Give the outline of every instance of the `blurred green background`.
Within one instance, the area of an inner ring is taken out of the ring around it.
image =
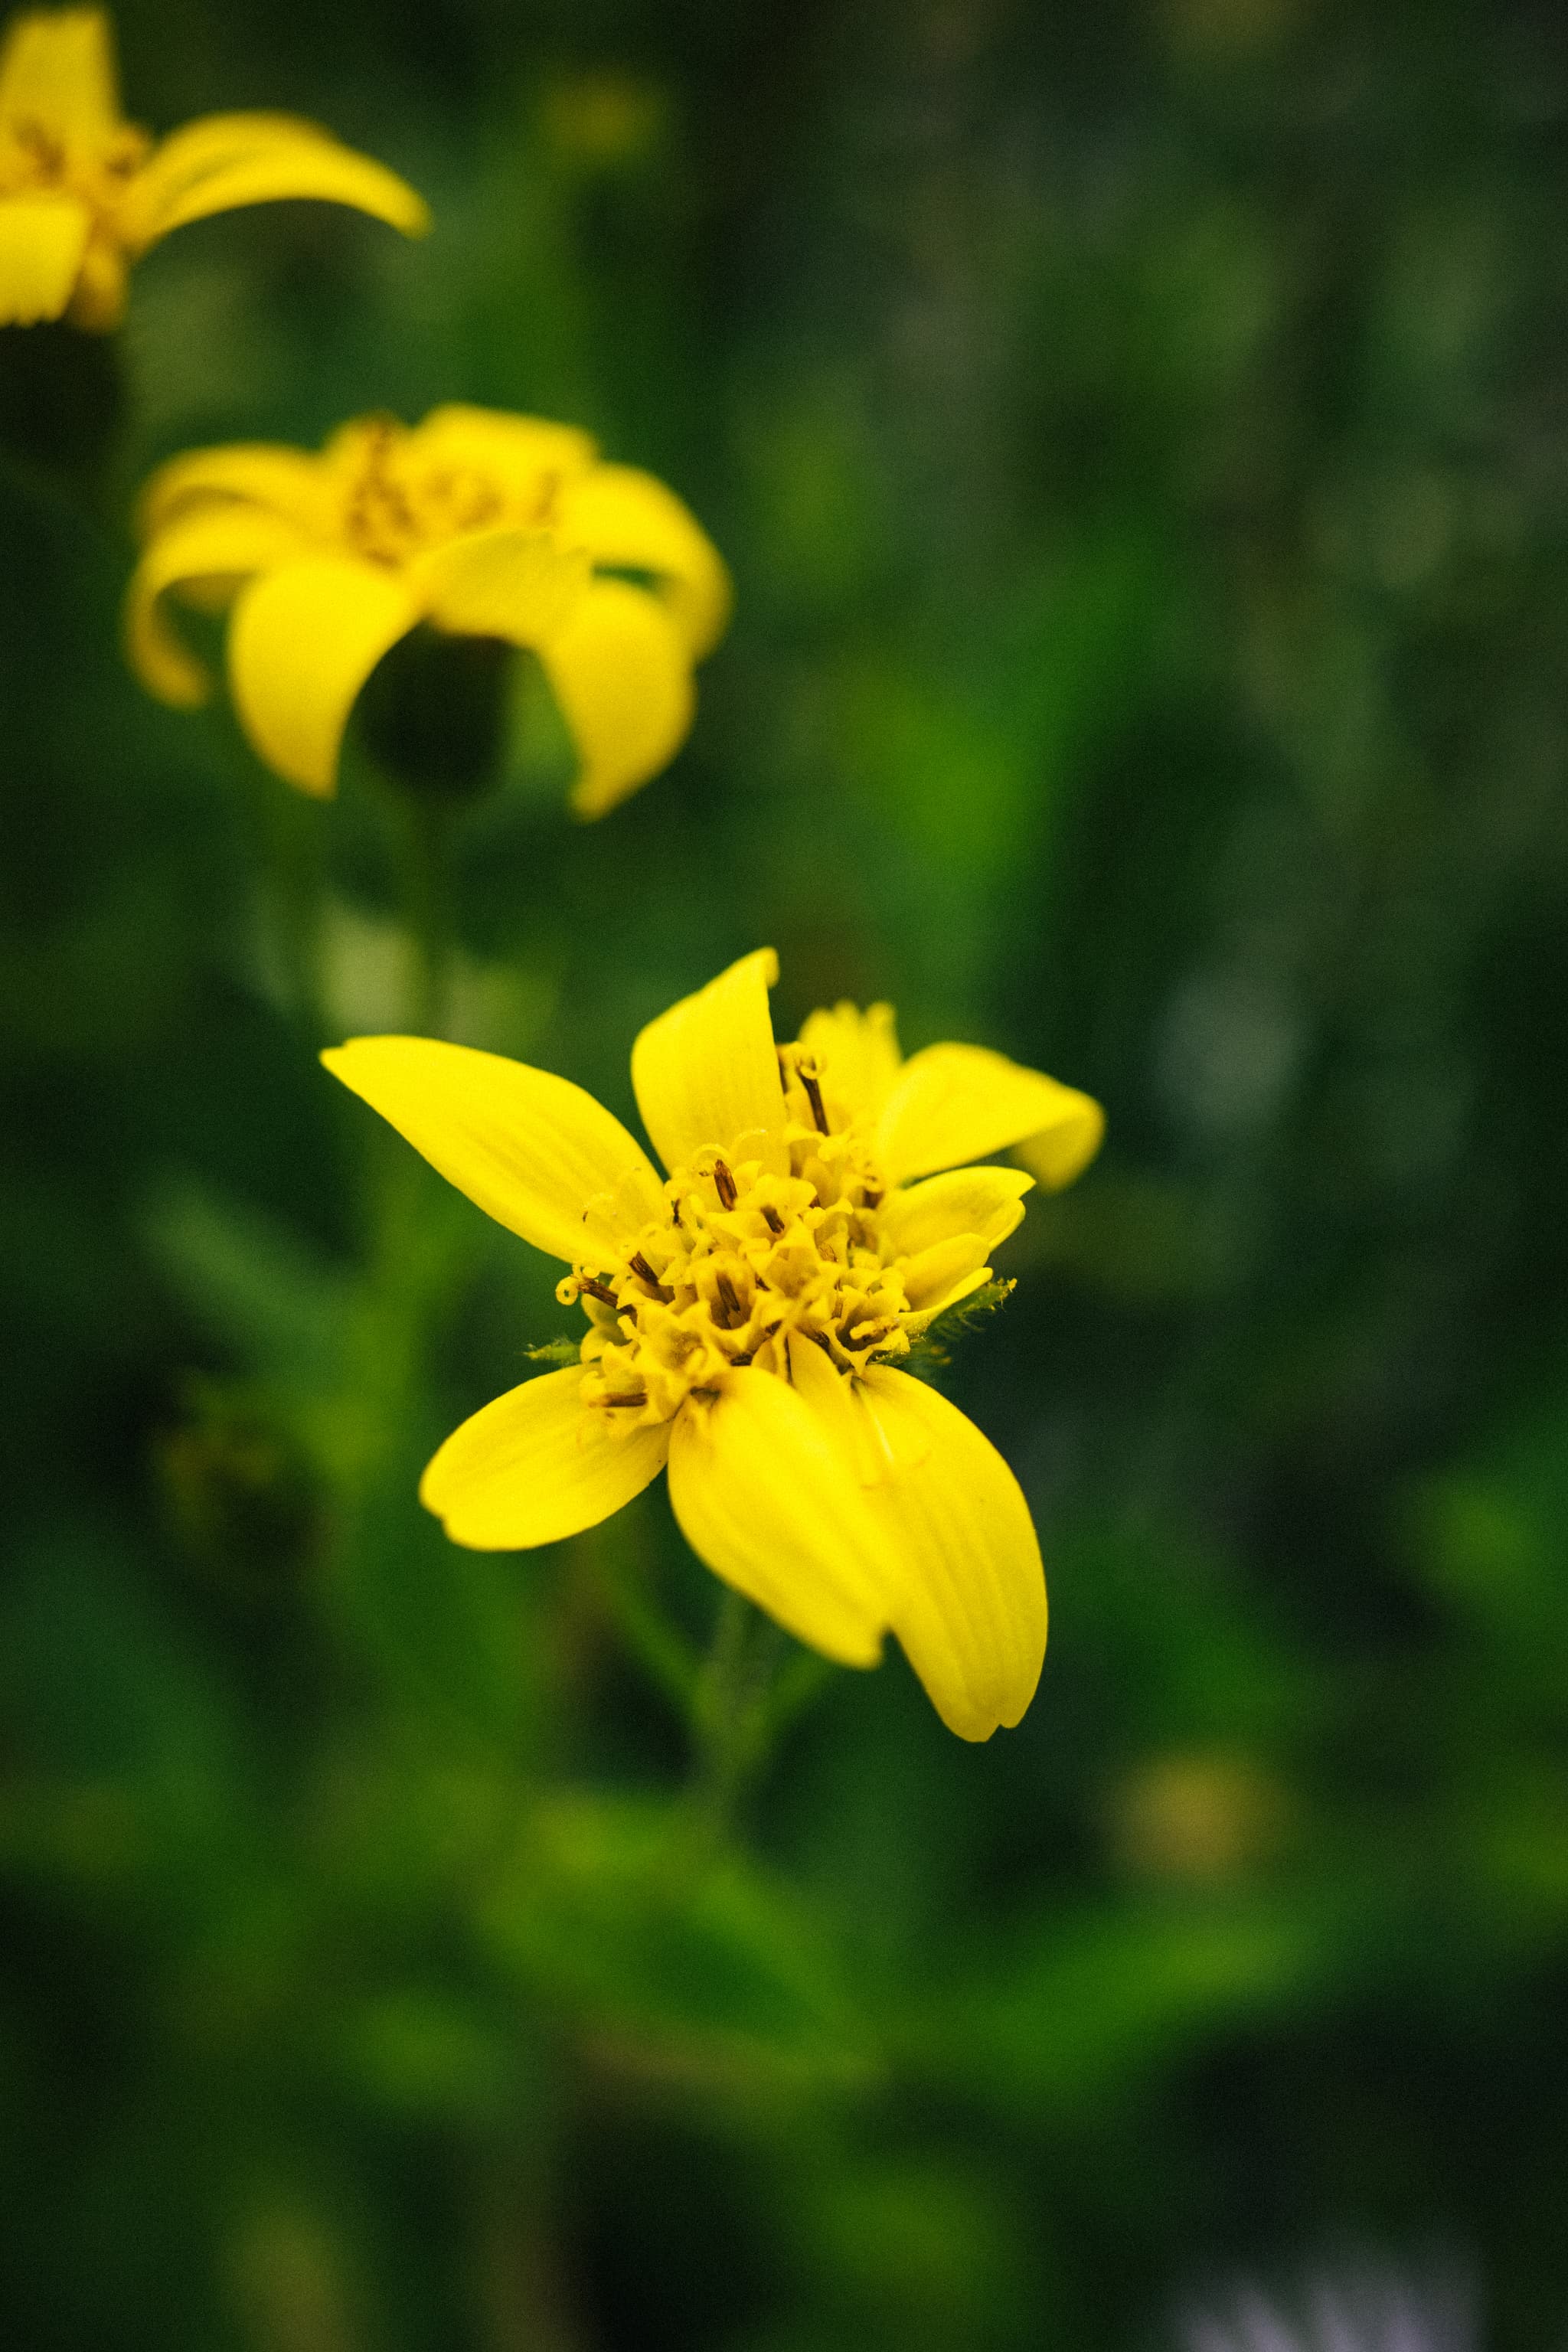
[[[1495,2352],[1545,2352],[1568,2321],[1568,1086],[1567,37],[1534,0],[816,0],[746,9],[707,0],[132,0],[119,15],[128,112],[161,130],[208,109],[293,107],[406,173],[437,215],[422,247],[325,205],[244,212],[182,231],[140,268],[123,342],[127,438],[96,502],[36,446],[0,459],[3,1477],[10,1531],[0,1622],[0,2168],[9,2341],[32,2352],[1002,2352],[1160,2346],[1181,2294],[1339,2244],[1454,2249],[1485,2276]],[[781,950],[780,1034],[819,1001],[894,999],[907,1045],[969,1036],[1093,1090],[1110,1114],[1103,1160],[1007,1245],[1018,1291],[942,1375],[1020,1472],[1043,1536],[1055,1622],[1041,1693],[1021,1729],[973,1750],[945,1734],[898,1656],[800,1707],[720,1856],[670,1865],[689,1743],[626,1638],[651,1591],[700,1646],[718,1591],[683,1553],[660,1486],[595,1538],[516,1559],[456,1552],[414,1502],[426,1453],[564,1328],[547,1265],[471,1210],[319,1074],[280,952],[277,877],[323,849],[332,877],[325,983],[337,1033],[401,1022],[396,870],[385,814],[356,764],[325,811],[258,772],[221,706],[193,719],[145,702],[116,654],[129,490],[157,457],[212,439],[319,439],[346,415],[454,397],[572,418],[686,496],[733,564],[739,606],[676,766],[597,828],[566,821],[561,737],[524,677],[500,788],[462,820],[457,1034],[564,1071],[631,1116],[626,1052],[643,1020],[764,940]],[[58,336],[59,384],[104,352]]]

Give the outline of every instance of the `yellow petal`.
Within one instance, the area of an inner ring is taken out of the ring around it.
[[[410,454],[424,469],[469,472],[498,483],[513,498],[542,499],[542,522],[562,487],[590,468],[595,457],[595,443],[585,432],[553,421],[456,402],[434,408],[408,436]]]
[[[212,683],[205,668],[188,652],[166,620],[160,600],[173,589],[208,590],[231,589],[247,576],[286,562],[300,552],[299,533],[273,515],[230,503],[188,513],[158,534],[143,553],[128,589],[125,614],[126,649],[131,664],[151,692],[174,706],[192,707],[205,699]]]
[[[737,961],[705,987],[681,1001],[644,1028],[634,1044],[630,1066],[639,1113],[656,1150],[671,1171],[703,1150],[723,1151],[749,1129],[782,1136],[785,1111],[768,1004],[768,990],[777,978],[777,956],[772,949],[762,949]]]
[[[353,702],[373,668],[418,617],[418,606],[404,576],[348,557],[309,554],[254,581],[242,592],[236,605],[228,638],[228,667],[236,710],[257,752],[277,772],[307,792],[329,796],[334,789],[341,741]]]
[[[1016,1157],[1048,1191],[1065,1189],[1091,1162],[1100,1147],[1105,1129],[1105,1114],[1100,1105],[1090,1097],[1065,1087],[1060,1090],[1066,1098],[1054,1123],[1022,1139],[1015,1149]]]
[[[676,1419],[669,1456],[671,1503],[682,1533],[709,1567],[800,1639],[842,1664],[865,1666],[878,1662],[896,1564],[850,1465],[823,1421],[794,1389],[777,1376],[755,1370],[734,1372],[711,1405],[689,1400]]]
[[[806,1018],[798,1042],[823,1063],[826,1090],[843,1102],[853,1117],[878,1119],[902,1065],[891,1006],[877,1003],[863,1010],[845,1000],[833,1008],[816,1011]]]
[[[877,1484],[910,1462],[919,1462],[929,1449],[929,1440],[918,1433],[913,1453],[895,1452],[885,1432],[868,1409],[860,1382],[839,1374],[824,1350],[795,1331],[786,1340],[789,1377],[797,1392],[826,1426],[830,1439],[862,1486]]]
[[[869,1392],[861,1378],[846,1382],[853,1402],[857,1428],[855,1453],[858,1473],[862,1486],[874,1486],[919,1466],[930,1454],[932,1441],[929,1429],[913,1416],[892,1416],[884,1421],[872,1411]]]
[[[961,1234],[937,1243],[914,1256],[900,1262],[900,1273],[910,1307],[930,1318],[977,1286],[974,1276],[990,1274],[984,1263],[988,1254],[986,1243],[973,1234]]]
[[[508,527],[475,532],[449,541],[423,556],[410,570],[411,583],[433,625],[450,633],[494,637],[532,647],[560,630],[587,586],[587,560],[579,552],[562,551],[552,534]]]
[[[1089,1097],[985,1048],[943,1043],[927,1048],[906,1062],[884,1108],[879,1124],[879,1143],[885,1165],[896,1182],[981,1159],[1032,1138],[1048,1134],[1058,1138],[1065,1163],[1075,1149],[1079,1155],[1072,1172],[1086,1163],[1098,1141],[1101,1114]]]
[[[560,527],[566,539],[582,545],[599,564],[651,573],[679,625],[692,661],[700,659],[720,638],[728,621],[732,599],[729,574],[716,549],[682,501],[654,476],[632,467],[602,464],[566,488],[561,500]]]
[[[0,326],[26,326],[60,317],[70,300],[83,260],[90,227],[88,207],[69,197],[0,197]]]
[[[106,15],[99,10],[69,9],[26,14],[12,19],[0,49],[0,122],[29,122],[77,147],[95,145],[112,135],[119,123],[119,103],[110,31]]]
[[[646,1487],[664,1465],[669,1447],[669,1423],[613,1433],[610,1412],[583,1407],[581,1368],[571,1367],[528,1381],[480,1410],[458,1428],[432,1458],[420,1483],[420,1500],[442,1520],[452,1540],[476,1549],[520,1549],[556,1541],[599,1524]]]
[[[325,1067],[382,1115],[445,1177],[500,1223],[549,1254],[571,1262],[584,1252],[584,1211],[600,1196],[623,1190],[639,1224],[658,1213],[663,1202],[659,1180],[633,1137],[592,1096],[563,1077],[494,1055],[426,1038],[384,1036],[355,1039],[321,1055]]]
[[[879,1472],[868,1445],[868,1423],[854,1393],[853,1383],[837,1370],[826,1351],[798,1330],[789,1334],[785,1344],[788,1375],[792,1386],[826,1429],[830,1442],[861,1484],[870,1483]]]
[[[911,1312],[902,1318],[903,1328],[911,1339],[920,1335],[940,1316],[983,1287],[991,1277],[990,1265],[982,1265],[954,1280],[949,1288],[928,1298],[919,1313]]]
[[[127,305],[129,276],[124,252],[101,220],[89,236],[65,317],[71,325],[89,332],[108,333],[122,323]]]
[[[1037,1686],[1046,1645],[1047,1598],[1038,1543],[1023,1493],[1001,1455],[968,1419],[930,1386],[889,1368],[872,1367],[861,1391],[891,1451],[908,1465],[923,1438],[925,1455],[865,1491],[901,1565],[891,1622],[894,1631],[942,1719],[960,1738],[980,1741],[1020,1720]]]
[[[158,146],[130,190],[123,217],[128,236],[142,249],[180,226],[222,211],[262,202],[296,198],[326,200],[351,206],[413,236],[429,227],[428,209],[414,190],[387,168],[345,146],[312,122],[285,115],[237,113],[205,118],[173,133]]]
[[[565,624],[539,646],[540,657],[575,745],[581,767],[570,797],[574,809],[585,818],[602,815],[667,765],[689,730],[695,701],[689,653],[675,620],[653,594],[622,581],[593,580],[576,601]]]
[[[883,1255],[916,1255],[961,1234],[978,1236],[988,1251],[1014,1231],[1024,1216],[1023,1196],[1033,1188],[1034,1179],[1017,1169],[974,1167],[950,1171],[889,1196],[880,1213]]]
[[[136,526],[139,536],[146,541],[184,510],[203,506],[247,505],[262,508],[311,533],[330,530],[335,520],[327,475],[320,458],[286,445],[237,443],[184,452],[158,467],[144,485],[137,501]]]

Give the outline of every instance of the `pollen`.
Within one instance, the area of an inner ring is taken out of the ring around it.
[[[395,569],[425,551],[477,530],[511,525],[548,531],[558,525],[562,467],[542,461],[531,478],[504,479],[480,464],[454,464],[447,454],[432,455],[424,437],[392,417],[373,417],[343,429],[333,450],[342,478],[342,535],[349,547],[373,563]]]
[[[584,1404],[603,1410],[626,1430],[669,1420],[689,1396],[715,1391],[727,1372],[750,1366],[788,1379],[790,1338],[813,1342],[843,1378],[903,1357],[930,1316],[910,1294],[910,1260],[895,1253],[883,1228],[882,1206],[889,1189],[866,1129],[834,1102],[815,1060],[796,1045],[779,1052],[788,1118],[784,1138],[787,1173],[766,1157],[705,1151],[670,1175],[664,1187],[665,1211],[618,1250],[609,1241],[610,1219],[589,1220],[606,1237],[598,1253],[579,1262],[557,1289],[562,1304],[582,1303],[591,1326],[582,1344]]]

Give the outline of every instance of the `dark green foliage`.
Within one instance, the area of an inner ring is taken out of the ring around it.
[[[408,173],[437,215],[423,247],[327,206],[258,208],[182,230],[139,269],[122,344],[0,330],[1,1463],[12,1533],[0,1602],[0,2187],[7,2339],[31,2352],[1100,2352],[1167,2341],[1172,2298],[1223,2267],[1290,2265],[1339,2244],[1455,2249],[1486,2278],[1494,2352],[1549,2352],[1568,2326],[1568,478],[1562,449],[1568,56],[1549,9],[1303,0],[860,0],[849,6],[129,0],[120,22],[130,110],[162,128],[209,108],[294,107]],[[454,1034],[564,1072],[631,1117],[626,1054],[638,1024],[742,951],[780,949],[779,1032],[838,996],[894,1001],[905,1045],[972,1036],[1095,1092],[1109,1108],[1104,1161],[1001,1248],[998,1285],[931,1335],[937,1377],[1015,1465],[1042,1529],[1054,1618],[1043,1688],[1021,1729],[973,1750],[945,1734],[901,1663],[826,1676],[792,1650],[745,1720],[773,1748],[730,1829],[686,1784],[719,1590],[680,1546],[661,1487],[584,1542],[519,1559],[457,1552],[415,1501],[421,1465],[463,1413],[561,1358],[555,1268],[481,1219],[318,1070],[312,996],[331,1034],[402,1026],[414,981],[398,928],[413,821],[370,770],[388,751],[429,783],[453,860]],[[144,701],[115,649],[130,488],[158,457],[213,439],[320,439],[346,415],[453,398],[566,416],[686,496],[733,564],[738,609],[675,767],[596,827],[567,819],[563,736],[534,669],[479,649],[484,725],[431,744],[414,646],[377,681],[330,807],[258,772],[224,709],[174,715]]]

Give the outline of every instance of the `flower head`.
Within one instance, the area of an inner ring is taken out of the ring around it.
[[[1018,1223],[1034,1179],[1018,1169],[963,1164],[1031,1139],[1050,1181],[1069,1182],[1098,1148],[1103,1117],[1089,1097],[981,1048],[943,1044],[902,1059],[888,1006],[814,1013],[795,1044],[776,1048],[766,1000],[777,961],[767,949],[750,955],[644,1028],[632,1051],[633,1089],[666,1178],[616,1118],[563,1077],[462,1047],[411,1037],[362,1038],[324,1055],[324,1063],[491,1216],[571,1266],[557,1293],[588,1317],[579,1364],[527,1381],[464,1423],[428,1465],[420,1493],[456,1541],[479,1549],[531,1548],[597,1525],[668,1466],[676,1520],[707,1565],[809,1644],[849,1665],[874,1664],[886,1630],[895,1632],[945,1722],[971,1740],[1021,1718],[1044,1659],[1047,1601],[1037,1540],[1017,1481],[978,1428],[900,1364],[925,1327],[988,1280],[990,1253]]]
[[[599,462],[591,438],[568,426],[471,406],[444,405],[411,429],[381,416],[344,425],[318,454],[274,445],[237,445],[188,453],[162,467],[145,488],[139,516],[145,549],[128,593],[129,656],[149,689],[176,706],[203,701],[210,680],[170,627],[162,601],[173,592],[210,606],[233,603],[227,664],[237,713],[259,756],[286,780],[312,793],[331,793],[348,713],[375,663],[421,620],[448,634],[495,637],[537,652],[575,742],[581,762],[573,803],[583,815],[600,815],[668,762],[691,725],[693,667],[723,630],[730,602],[725,566],[686,507],[649,474]]]
[[[121,116],[109,19],[100,9],[22,14],[12,21],[0,49],[0,324],[27,325],[65,316],[80,328],[111,330],[123,314],[129,265],[171,230],[218,212],[275,199],[303,197],[343,203],[414,235],[429,226],[426,205],[400,178],[305,121],[281,114],[235,112],[199,119],[159,142]]]

